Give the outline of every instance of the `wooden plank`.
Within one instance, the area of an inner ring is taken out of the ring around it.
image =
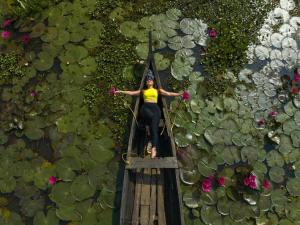
[[[138,225],[139,223],[139,218],[141,194],[141,190],[143,179],[142,170],[140,169],[135,170],[137,171],[136,179],[135,192],[134,202],[132,218],[132,225]],[[127,200],[130,201],[130,199]]]
[[[158,175],[157,186],[157,203],[158,221],[158,225],[166,225],[165,211],[164,202],[164,176],[163,171],[160,169],[157,170]]]
[[[146,168],[178,168],[177,158],[175,157],[168,157],[156,158],[150,159],[152,158],[131,157],[128,157],[128,162],[130,163],[126,165],[126,169]]]
[[[140,225],[148,225],[149,220],[150,206],[150,196],[151,178],[151,169],[147,168],[144,170],[143,182],[141,192],[142,192],[141,195],[140,214]]]
[[[150,211],[149,221],[149,225],[154,225],[154,221],[156,218],[156,207],[157,193],[156,195],[157,189],[157,169],[152,169],[151,176],[151,188]]]

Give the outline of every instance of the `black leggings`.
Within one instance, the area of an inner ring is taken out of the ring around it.
[[[158,131],[159,123],[161,115],[161,111],[157,103],[149,103],[147,102],[143,104],[140,111],[140,114],[143,120],[146,124],[150,126],[151,140],[153,148],[158,146]]]

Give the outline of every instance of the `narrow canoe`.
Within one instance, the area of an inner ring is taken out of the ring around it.
[[[149,155],[145,154],[145,150],[148,142],[149,136],[146,131],[145,126],[142,126],[138,114],[143,101],[142,96],[138,97],[135,104],[134,115],[137,121],[133,118],[128,142],[126,166],[124,173],[120,215],[120,225],[184,225],[184,221],[182,209],[182,200],[179,177],[179,171],[176,156],[176,152],[174,138],[171,129],[171,125],[167,109],[167,103],[164,97],[159,94],[158,104],[162,112],[159,130],[159,144],[158,148],[159,156],[152,160]],[[145,78],[149,68],[154,72],[155,82],[158,88],[162,87],[158,73],[155,64],[152,49],[151,33],[149,33],[149,51],[145,69],[142,78],[140,86],[140,90],[144,89]]]

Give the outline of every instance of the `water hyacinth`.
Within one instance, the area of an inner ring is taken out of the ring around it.
[[[217,32],[214,28],[210,28],[208,31],[208,33],[209,37],[214,38],[217,36]]]
[[[21,37],[21,41],[25,44],[28,44],[30,40],[30,38],[28,34],[26,34]]]
[[[2,31],[1,36],[3,39],[8,39],[10,36],[12,34],[8,31]]]
[[[57,180],[55,176],[51,176],[48,180],[48,183],[52,185],[54,185],[57,181]]]
[[[202,183],[202,187],[201,187],[203,192],[210,192],[212,187],[212,179],[208,178],[204,179]]]
[[[111,87],[108,92],[110,96],[115,96],[116,94],[117,88],[115,87]]]
[[[182,95],[182,99],[185,101],[188,101],[190,97],[190,95],[188,91],[184,91]]]

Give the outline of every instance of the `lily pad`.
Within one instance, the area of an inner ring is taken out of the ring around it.
[[[257,151],[258,150],[254,147],[250,146],[246,146],[242,148],[241,153],[241,157],[244,163],[245,162],[249,162],[247,163],[252,164],[256,162],[258,158]]]
[[[208,206],[204,205],[201,209],[201,218],[203,222],[207,225],[213,224],[217,225],[221,225],[222,223],[222,218],[220,214],[217,211],[215,206]]]
[[[291,136],[292,142],[294,147],[299,148],[300,148],[300,130],[295,130],[291,132]]]
[[[71,192],[75,199],[79,201],[81,201],[90,197],[94,195],[95,191],[95,187],[91,186],[89,183],[88,177],[84,175],[82,175],[77,177],[76,177],[71,186]]]
[[[59,205],[63,205],[67,207],[66,208],[70,207],[76,200],[71,193],[71,185],[70,183],[66,183],[60,182],[56,184],[55,184],[52,189],[50,195],[49,193],[49,197],[51,200]]]
[[[182,14],[180,10],[175,8],[171,8],[166,11],[166,16],[170,19],[176,21],[177,21]]]
[[[47,216],[41,211],[37,212],[33,220],[33,225],[59,225],[59,219],[58,219],[54,210],[49,210],[47,214]]]
[[[38,23],[34,26],[33,27],[31,32],[30,35],[31,38],[35,38],[41,36],[44,32],[46,28],[46,27],[44,23]]]
[[[277,166],[282,167],[284,164],[284,160],[281,154],[276,151],[277,150],[273,150],[269,152],[268,151],[267,158],[267,162],[270,167]]]
[[[48,53],[44,52],[40,52],[38,55],[38,59],[36,59],[33,61],[33,65],[36,69],[40,71],[44,71],[48,70],[52,67],[54,62],[53,59]]]
[[[154,55],[154,59],[156,64],[157,70],[161,71],[167,69],[170,65],[170,60],[167,58],[166,58],[162,55],[158,53],[155,53]]]
[[[287,183],[286,187],[289,193],[293,196],[300,196],[300,179],[298,178],[290,178],[287,182]]]
[[[271,180],[276,183],[280,183],[284,181],[284,177],[285,173],[283,168],[276,166],[272,167],[269,171],[269,175]]]
[[[247,215],[247,209],[246,205],[242,204],[244,203],[237,202],[233,202],[230,208],[230,216],[234,221],[238,222],[242,222],[245,218]]]

